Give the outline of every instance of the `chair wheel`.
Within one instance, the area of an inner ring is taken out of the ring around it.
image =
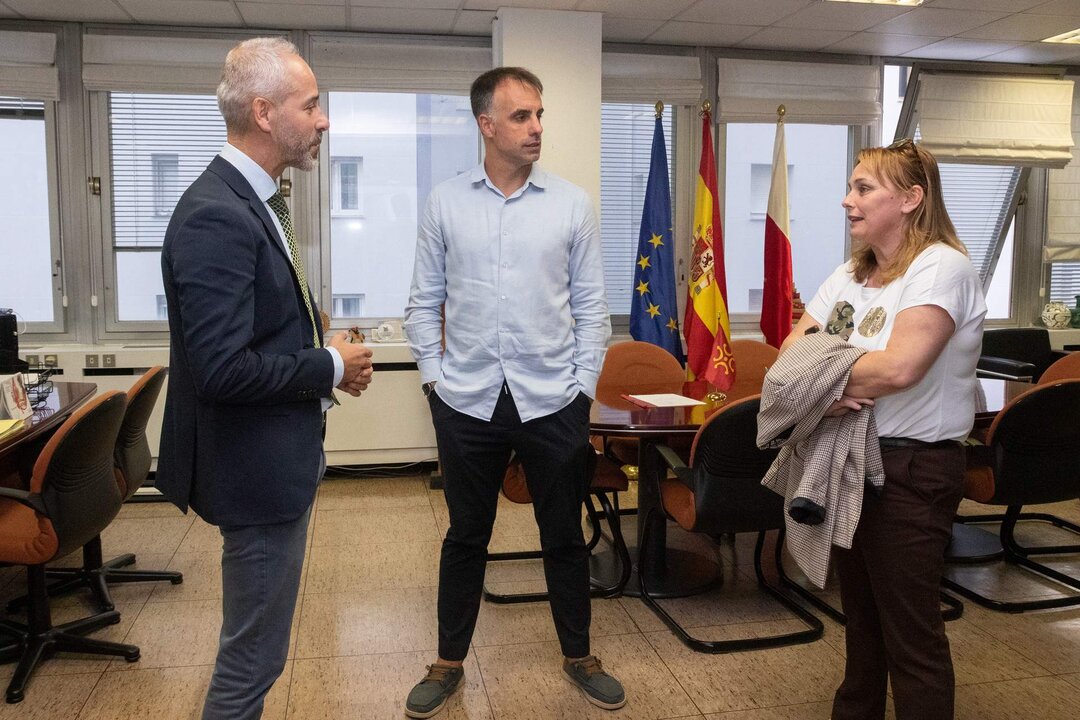
[[[140,650],[137,648],[132,652],[124,655],[124,659],[129,663],[138,661],[140,658]]]

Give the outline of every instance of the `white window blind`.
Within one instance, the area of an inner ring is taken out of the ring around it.
[[[669,106],[682,105],[695,105],[699,102],[702,92],[700,60],[693,56],[675,56],[604,52],[602,56],[602,101],[609,103],[654,103],[659,100]]]
[[[614,315],[629,315],[632,298],[633,277],[644,198],[651,160],[651,147],[655,121],[655,104],[603,103],[601,121],[601,223],[605,284],[610,313]],[[673,145],[671,111],[667,110],[663,117],[663,122],[669,169],[669,183],[675,176],[671,152]]]
[[[1021,168],[1009,166],[971,165],[940,163],[939,167],[945,204],[960,239],[968,249],[969,257],[980,278],[985,280],[991,269],[998,243],[1012,217],[1012,203],[1021,177]]]
[[[323,90],[447,94],[468,94],[471,83],[479,75],[492,67],[492,51],[489,43],[462,41],[433,42],[430,38],[398,37],[327,33],[313,33],[310,64]]]
[[[1075,299],[1080,293],[1080,262],[1059,262],[1051,265],[1050,300],[1062,301],[1073,307]]]
[[[942,161],[965,163],[1008,164],[1035,167],[1062,167],[1070,160],[1073,143],[1071,128],[1073,81],[1040,77],[937,73],[922,71],[918,74],[915,107],[922,136],[922,144]]]
[[[732,123],[764,123],[776,121],[778,104],[786,107],[785,121],[791,123],[866,125],[876,122],[881,117],[881,70],[879,65],[865,65],[736,59],[723,58],[718,61],[718,98],[717,121]]]
[[[59,100],[59,86],[58,73],[55,63],[56,37],[55,33],[0,30],[0,94],[47,100]]]
[[[83,35],[83,80],[88,90],[123,91],[152,90],[158,92],[193,93],[213,93],[220,81],[222,68],[228,51],[241,41],[254,35],[232,35],[228,37],[202,38],[167,36],[118,35],[90,32]]]
[[[1048,184],[1048,236],[1044,253],[1046,262],[1080,261],[1080,159],[1074,158],[1063,168],[1050,170]],[[1073,142],[1080,144],[1080,95],[1074,92],[1071,117]]]
[[[179,196],[202,172],[224,144],[226,137],[224,123],[218,111],[215,97],[208,95],[175,95],[113,92],[109,96],[109,116],[114,248],[157,248],[161,246],[165,230]],[[168,172],[162,172],[163,156],[168,156]]]

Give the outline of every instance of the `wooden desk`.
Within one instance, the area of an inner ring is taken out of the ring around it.
[[[620,398],[599,397],[592,407],[590,430],[595,435],[607,437],[633,437],[639,440],[638,481],[637,543],[627,542],[634,565],[634,571],[623,594],[639,596],[637,552],[645,530],[645,518],[651,508],[660,508],[659,484],[666,472],[656,446],[677,435],[693,436],[704,421],[720,405],[711,405],[670,408],[642,408]],[[704,592],[722,579],[721,567],[708,557],[707,544],[694,537],[694,544],[701,543],[705,553],[667,547],[667,517],[660,511],[653,513],[650,521],[647,578],[650,594],[660,598],[681,597]],[[614,572],[612,559],[605,553],[598,553],[594,564],[593,575],[599,578]],[[691,397],[704,395],[704,389],[700,383],[688,383],[683,393]]]
[[[50,434],[75,410],[95,394],[97,389],[96,384],[76,382],[53,382],[51,391],[44,402],[24,424],[23,429],[0,439],[0,478],[9,477],[17,472],[20,466],[32,465],[33,458],[23,457],[23,451],[35,448],[47,440]]]

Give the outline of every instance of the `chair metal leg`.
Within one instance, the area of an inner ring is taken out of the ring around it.
[[[761,567],[761,559],[766,531],[760,531],[755,548],[754,565],[759,586],[787,608],[807,626],[804,630],[763,637],[733,639],[722,641],[708,641],[693,637],[654,599],[647,589],[646,573],[638,571],[638,579],[642,599],[682,642],[695,651],[714,654],[775,647],[813,642],[823,635],[823,623],[791,597],[768,582]],[[639,569],[647,566],[645,556],[648,546],[649,518],[646,516],[644,533],[639,549]]]
[[[1030,555],[1051,554],[1069,554],[1080,552],[1080,546],[1022,546],[1015,540],[1015,525],[1022,520],[1034,520],[1052,523],[1056,526],[1080,534],[1080,526],[1052,515],[1041,513],[1022,513],[1022,506],[1009,506],[1003,515],[975,516],[981,518],[987,518],[986,523],[1001,518],[1000,538],[1003,549],[1003,561],[1018,566],[1063,585],[1070,589],[1080,591],[1080,578],[1068,575],[1032,559]],[[990,597],[946,577],[942,581],[949,589],[989,609],[1014,613],[1036,610],[1078,606],[1080,602],[1080,594],[1029,601],[1006,601]]]
[[[781,528],[775,549],[775,562],[779,578],[782,585],[841,625],[846,625],[846,616],[841,610],[830,604],[788,576],[783,561],[783,539],[786,532]],[[958,619],[963,616],[964,607],[961,601],[942,591],[938,595],[941,603],[945,606],[942,612],[942,619],[947,622]]]
[[[592,526],[592,534],[586,546],[591,551],[596,547],[603,536],[599,514],[592,502],[592,497],[596,497],[600,503],[612,534],[611,544],[620,562],[621,567],[619,579],[613,584],[608,586],[595,586],[590,589],[590,597],[599,598],[608,598],[620,595],[629,580],[631,571],[631,560],[621,530],[617,514],[605,493],[595,492],[585,497],[586,510]],[[510,604],[548,601],[548,592],[506,594],[493,592],[484,587],[483,600],[498,604]],[[494,553],[489,553],[487,558],[488,562],[507,560],[540,559],[544,556],[541,550]]]

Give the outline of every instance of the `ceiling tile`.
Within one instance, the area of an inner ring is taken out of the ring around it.
[[[904,57],[929,59],[978,60],[994,54],[1001,53],[1016,47],[1017,43],[1007,43],[961,38],[949,38],[939,42],[905,53]]]
[[[893,56],[900,55],[944,39],[940,37],[933,37],[860,32],[850,36],[823,49],[828,52],[853,53],[886,56]]]
[[[1035,42],[1076,29],[1078,22],[1077,18],[1064,16],[1038,15],[1019,13],[961,34],[961,37],[992,40],[1023,41]]]
[[[540,5],[549,10],[573,10],[577,4],[579,0],[544,0],[540,3],[536,0],[466,0],[462,9],[489,10],[496,10],[502,7],[535,8]]]
[[[718,46],[729,46],[737,44],[740,40],[749,37],[761,29],[753,26],[742,26],[672,21],[665,24],[647,38],[648,43],[664,44]]]
[[[289,0],[287,4],[285,0],[242,0],[242,2],[249,4],[265,4],[278,5],[283,4],[306,5],[337,6],[344,6],[348,5],[348,0]]]
[[[666,20],[674,17],[694,4],[698,0],[581,0],[575,9],[582,11],[602,12],[609,16],[629,18],[641,18]]]
[[[769,49],[782,48],[786,50],[818,50],[838,42],[852,34],[847,31],[817,30],[807,30],[796,28],[766,27],[739,43],[739,47]]]
[[[236,3],[246,24],[250,26],[281,28],[290,29],[300,27],[311,29],[346,29],[348,25],[348,9],[344,6],[277,4],[271,4],[260,2],[250,2],[245,0]]]
[[[975,28],[1005,17],[1006,13],[999,13],[918,7],[898,17],[881,23],[868,29],[868,31],[895,34],[952,36]]]
[[[449,33],[456,16],[456,10],[352,7],[349,29],[359,31],[389,31],[407,33]]]
[[[65,0],[61,2],[43,2],[39,0],[5,0],[5,4],[27,18],[34,19],[100,22],[132,22],[132,18],[111,0]]]
[[[635,19],[629,18],[613,18],[605,17],[602,22],[602,28],[603,40],[611,42],[640,42],[655,32],[666,23],[662,20]]]
[[[775,26],[811,29],[860,31],[872,26],[912,11],[909,7],[849,3],[819,2],[775,22]]]
[[[987,56],[985,59],[989,61],[1040,64],[1080,64],[1080,46],[1067,44],[1047,43],[1036,42],[1034,43],[1027,43],[994,55]]]
[[[457,10],[460,4],[460,0],[344,0],[353,6],[369,7],[419,9],[450,9]]]
[[[495,11],[475,11],[466,10],[459,12],[451,33],[458,35],[469,35],[490,36],[492,32],[492,21],[495,16]]]
[[[924,4],[928,7],[947,9],[976,10],[994,12],[1020,12],[1044,3],[1048,0],[930,0]]]
[[[1067,15],[1067,16],[1080,17],[1080,3],[1075,0],[1052,0],[1051,2],[1047,2],[1034,7],[1029,11],[1034,14]]]
[[[764,26],[769,25],[806,7],[820,0],[775,0],[752,2],[744,0],[702,0],[679,15],[676,19],[682,21],[751,26]]]
[[[161,0],[117,0],[122,7],[140,23],[236,27],[244,24],[233,3],[218,0],[185,0],[181,2],[161,2]]]

